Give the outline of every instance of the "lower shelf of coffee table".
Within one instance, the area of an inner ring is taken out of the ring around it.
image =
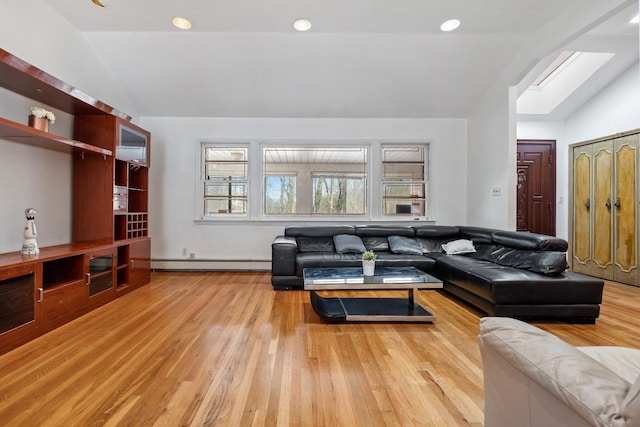
[[[310,294],[312,307],[322,320],[329,323],[356,322],[370,322],[374,321],[387,322],[435,322],[435,316],[420,304],[410,305],[408,298],[382,298],[332,297],[322,297],[312,290]]]

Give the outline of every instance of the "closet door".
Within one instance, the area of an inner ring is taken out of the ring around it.
[[[593,195],[591,208],[593,219],[593,225],[592,238],[593,242],[592,251],[592,275],[603,278],[612,280],[614,275],[613,260],[613,218],[612,214],[613,204],[613,145],[611,140],[593,144]]]
[[[572,215],[573,219],[572,252],[572,267],[574,271],[586,274],[591,274],[591,232],[592,228],[591,219],[591,194],[592,190],[591,186],[592,182],[591,178],[593,158],[591,145],[573,147],[573,157],[572,161],[573,171],[572,181],[573,185],[573,194]]]
[[[614,227],[614,280],[625,283],[632,284],[638,284],[638,234],[637,230],[638,218],[638,134],[614,139],[614,151],[615,165],[614,174],[615,198],[612,198]]]

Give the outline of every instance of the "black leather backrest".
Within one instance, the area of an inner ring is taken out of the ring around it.
[[[319,225],[317,226],[287,226],[284,232],[285,236],[296,237],[333,237],[334,235],[345,234],[355,234],[355,228],[351,225]]]
[[[518,249],[545,251],[551,251],[566,252],[568,248],[568,241],[556,237],[533,233],[527,232],[505,231],[497,231],[492,234],[493,242],[500,245]]]
[[[415,231],[416,237],[433,238],[453,238],[458,236],[460,232],[460,228],[457,226],[448,226],[428,225],[424,225],[426,226],[413,227]]]
[[[461,236],[466,239],[472,240],[476,244],[492,244],[492,234],[499,230],[493,229],[480,227],[470,226],[459,226]]]
[[[386,237],[394,235],[409,237],[415,237],[415,232],[413,228],[408,226],[396,226],[374,225],[358,225],[355,227],[355,231],[358,236],[381,237]]]

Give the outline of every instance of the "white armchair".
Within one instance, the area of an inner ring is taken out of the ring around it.
[[[511,427],[534,426],[538,427],[609,426],[640,426],[640,350],[621,347],[575,347],[553,335],[527,323],[509,318],[487,317],[480,320],[480,333],[478,339],[483,362],[485,399],[485,427]]]

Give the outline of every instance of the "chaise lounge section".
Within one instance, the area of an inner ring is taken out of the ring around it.
[[[517,232],[465,226],[324,225],[320,226],[289,226],[272,242],[272,284],[275,290],[303,289],[302,271],[305,267],[361,267],[361,252],[366,249],[378,253],[378,266],[414,266],[442,280],[444,290],[491,316],[512,317],[523,319],[542,319],[581,323],[594,323],[598,316],[604,282],[599,279],[568,271],[566,260],[567,243],[564,239],[525,232]],[[443,245],[449,249],[449,253],[443,252]]]

